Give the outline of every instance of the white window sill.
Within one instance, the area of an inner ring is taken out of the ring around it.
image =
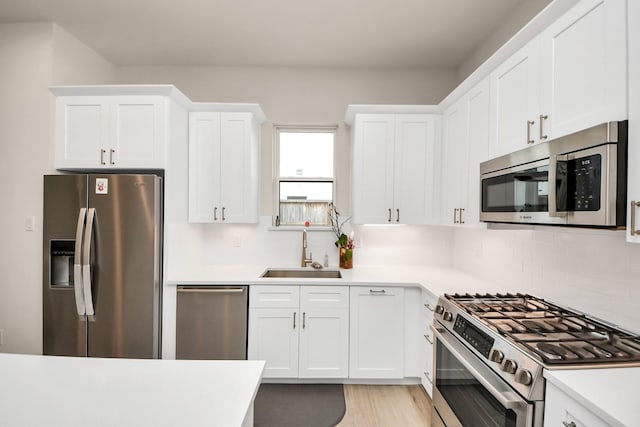
[[[289,226],[285,225],[283,226],[272,226],[268,227],[268,231],[289,231],[300,232],[306,227],[302,226]],[[330,226],[311,226],[306,228],[308,232],[314,232],[318,231],[325,232],[334,232]]]

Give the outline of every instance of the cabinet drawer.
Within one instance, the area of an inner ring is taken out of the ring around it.
[[[251,308],[298,308],[300,299],[300,290],[299,286],[252,286],[250,289],[250,293],[249,304]]]
[[[551,426],[574,425],[577,427],[603,427],[610,425],[597,416],[588,409],[576,401],[569,395],[547,380],[545,396],[545,405],[544,426]]]
[[[346,286],[301,286],[301,298],[300,300],[301,308],[349,308],[349,288]]]

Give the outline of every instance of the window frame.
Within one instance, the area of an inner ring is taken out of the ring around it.
[[[297,230],[304,227],[304,225],[290,224],[285,224],[281,225],[279,221],[280,209],[280,182],[332,182],[331,206],[335,203],[337,183],[336,172],[336,144],[339,125],[335,124],[274,124],[273,143],[273,157],[272,161],[273,179],[273,203],[272,226],[282,229],[288,228]],[[329,133],[333,134],[333,169],[331,178],[325,177],[305,177],[301,178],[280,176],[280,132],[291,133]],[[314,229],[331,229],[330,225],[311,225]]]

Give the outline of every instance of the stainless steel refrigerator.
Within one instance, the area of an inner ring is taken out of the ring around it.
[[[96,174],[77,174],[73,175],[49,175],[44,177],[43,263],[43,353],[47,355],[142,358],[159,358],[161,342],[162,226],[162,179],[156,175]]]

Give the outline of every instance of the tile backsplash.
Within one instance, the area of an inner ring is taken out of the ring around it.
[[[640,245],[626,243],[624,231],[573,229],[553,227],[533,227],[527,230],[507,229],[456,229],[453,238],[453,268],[502,284],[515,291],[527,292],[582,311],[635,332],[640,332],[640,312],[638,308],[640,300]]]

